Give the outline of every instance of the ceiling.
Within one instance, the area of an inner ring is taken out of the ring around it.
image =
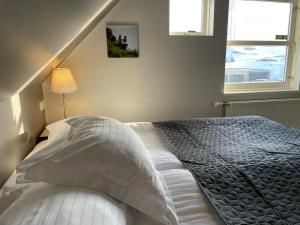
[[[21,91],[37,79],[41,81],[48,75],[54,65],[55,66],[78,45],[83,38],[90,32],[119,0],[53,0],[49,1],[33,0],[20,1],[18,0],[0,0],[0,66],[0,101],[5,99]]]

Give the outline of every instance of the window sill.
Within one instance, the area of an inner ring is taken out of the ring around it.
[[[213,35],[213,34],[202,32],[171,32],[170,31],[169,36],[178,37],[178,36],[183,37],[200,37],[198,36],[207,37],[205,36],[209,37],[212,37]]]
[[[224,90],[224,94],[227,95],[244,94],[252,94],[269,93],[292,93],[299,94],[300,92],[300,91],[295,89],[290,89],[290,88],[288,89],[264,89],[242,90]]]
[[[242,100],[240,101],[249,100],[254,100],[277,99],[296,98],[300,98],[300,91],[295,89],[273,89],[271,90],[258,90],[244,91],[246,90],[240,91],[242,90],[236,91],[228,91],[224,92],[224,97],[226,101],[237,101]]]

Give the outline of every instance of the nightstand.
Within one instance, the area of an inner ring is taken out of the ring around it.
[[[46,129],[43,130],[43,131],[37,139],[37,143],[41,142],[48,139],[49,131]]]

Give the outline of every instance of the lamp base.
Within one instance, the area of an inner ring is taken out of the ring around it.
[[[64,115],[64,119],[66,119],[66,113],[65,100],[65,94],[62,94],[63,103],[63,107],[64,111],[63,110]]]

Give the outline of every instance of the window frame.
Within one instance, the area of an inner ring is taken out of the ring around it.
[[[261,41],[249,40],[251,41],[243,40],[227,40],[226,50],[228,46],[287,46],[286,62],[285,67],[284,82],[277,81],[279,82],[262,82],[240,83],[225,83],[224,79],[224,93],[245,92],[273,91],[291,89],[292,85],[292,82],[294,78],[293,69],[293,60],[295,55],[296,49],[295,36],[296,25],[297,11],[297,0],[251,0],[251,1],[274,2],[291,3],[290,16],[288,36],[288,40]],[[225,78],[225,72],[224,75]]]
[[[171,15],[171,10],[170,3],[171,5],[171,0],[169,0],[169,35],[172,36],[212,36],[213,34],[213,26],[214,6],[214,0],[202,0],[202,9],[201,7],[202,15],[201,28],[202,28],[200,32],[188,32],[190,31],[182,32],[172,32],[170,31]]]

